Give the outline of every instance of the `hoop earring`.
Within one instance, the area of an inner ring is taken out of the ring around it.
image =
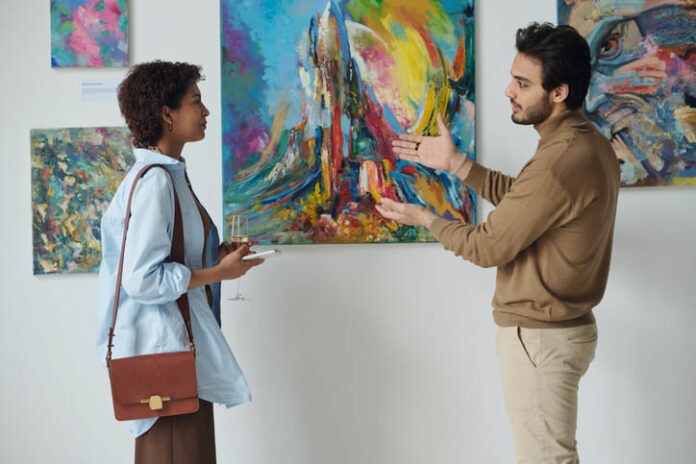
[[[168,128],[169,132],[172,132],[173,130],[173,123],[171,122],[168,123]]]

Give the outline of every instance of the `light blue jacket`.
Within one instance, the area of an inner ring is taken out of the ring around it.
[[[113,358],[188,349],[186,330],[175,300],[187,290],[192,270],[217,265],[218,233],[212,221],[205,251],[205,264],[203,263],[204,229],[202,219],[186,179],[185,160],[178,161],[167,156],[144,149],[135,149],[136,161],[115,194],[101,222],[102,261],[100,270],[96,312],[97,348],[100,357],[105,363],[106,352],[127,202],[135,175],[145,165],[157,163],[165,165],[171,173],[181,209],[184,229],[185,265],[168,261],[171,245],[174,217],[174,199],[170,177],[160,168],[151,168],[137,184],[131,207],[132,214],[126,240],[121,294],[114,335]],[[246,381],[233,354],[224,338],[219,325],[220,303],[220,285],[211,285],[213,292],[213,307],[209,306],[203,286],[188,292],[194,341],[196,345],[196,368],[199,398],[231,407],[251,400]],[[130,433],[136,437],[144,433],[155,423],[156,419],[129,420]]]

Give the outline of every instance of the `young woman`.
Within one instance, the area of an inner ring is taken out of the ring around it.
[[[127,201],[136,174],[143,166],[154,163],[165,165],[170,175],[159,168],[151,168],[136,185],[124,255],[122,286],[114,337],[113,358],[184,350],[188,348],[186,333],[176,301],[184,292],[188,292],[193,335],[196,346],[196,369],[200,407],[197,413],[130,421],[130,432],[136,437],[135,464],[215,463],[215,449],[212,402],[230,407],[250,400],[249,390],[243,375],[220,329],[220,281],[240,277],[263,260],[242,261],[242,257],[249,253],[248,247],[220,244],[217,231],[211,219],[192,191],[187,177],[185,160],[181,156],[184,144],[204,139],[209,112],[203,103],[197,83],[201,78],[200,67],[188,64],[156,61],[134,66],[119,88],[118,98],[121,111],[133,136],[136,162],[120,186],[102,220],[102,261],[100,273],[97,310],[97,347],[104,360],[111,317]],[[178,196],[184,231],[185,265],[169,261],[174,218],[174,190]]]

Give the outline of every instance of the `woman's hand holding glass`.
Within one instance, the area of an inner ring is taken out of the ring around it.
[[[264,262],[264,259],[255,259],[243,262],[242,257],[252,253],[248,245],[235,245],[228,243],[222,243],[219,252],[220,259],[219,264],[222,274],[222,280],[237,279],[245,274],[251,268]]]
[[[197,269],[191,271],[191,277],[188,288],[190,290],[208,284],[225,280],[238,279],[253,267],[263,263],[264,259],[256,259],[243,262],[242,257],[252,253],[248,245],[234,247],[230,244],[224,244],[219,247],[218,253],[220,258],[217,265],[209,268]]]
[[[244,265],[252,264],[243,272],[245,273],[250,268],[263,262],[263,259],[256,259],[242,262],[241,258],[246,255],[251,253],[250,247],[254,242],[250,240],[249,233],[249,218],[241,215],[234,215],[230,217],[231,223],[231,242],[224,245],[229,253],[230,249],[235,250],[231,253],[236,253],[240,250],[244,250],[244,253],[237,258]],[[237,295],[229,300],[234,301],[244,301],[249,300],[241,294],[240,287],[240,280],[241,274],[237,279]],[[227,259],[228,254],[224,259]]]

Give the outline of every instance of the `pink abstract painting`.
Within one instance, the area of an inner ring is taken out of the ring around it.
[[[51,55],[52,67],[128,67],[128,25],[127,0],[51,0]]]

